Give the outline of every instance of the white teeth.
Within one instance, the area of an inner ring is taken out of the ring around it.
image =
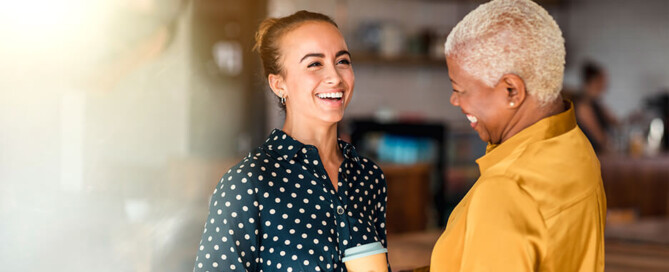
[[[318,97],[322,99],[327,98],[339,98],[343,97],[343,92],[336,92],[332,93],[323,93],[317,94],[317,98]]]
[[[472,123],[476,123],[477,122],[477,118],[471,115],[466,115],[467,119]]]

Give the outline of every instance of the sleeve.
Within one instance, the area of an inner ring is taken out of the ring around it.
[[[536,271],[542,258],[545,254],[546,228],[537,204],[516,182],[504,177],[483,180],[479,180],[480,184],[472,196],[467,217],[467,221],[461,267],[461,271]]]
[[[376,216],[374,219],[374,225],[377,233],[378,233],[380,241],[384,248],[388,249],[387,240],[386,218],[387,196],[387,182],[384,175],[382,171],[376,164],[372,163],[372,167],[375,169],[376,173],[375,177],[378,181],[376,189],[378,187],[376,194],[377,199],[376,210]],[[391,272],[392,270],[390,264],[388,262],[388,271]]]
[[[218,184],[210,200],[209,212],[200,243],[193,271],[257,271],[257,265],[259,246],[259,213],[257,197],[257,189],[251,179],[245,176],[249,170],[243,171],[243,161],[240,167],[235,167],[224,176]]]
[[[378,179],[379,181],[377,195],[378,202],[377,203],[377,210],[376,217],[374,220],[374,224],[382,244],[387,249],[387,241],[386,218],[387,196],[387,183],[383,174],[379,168],[379,172]]]

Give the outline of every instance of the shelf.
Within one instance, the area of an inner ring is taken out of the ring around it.
[[[429,67],[446,69],[446,64],[445,59],[439,59],[427,56],[413,55],[401,55],[394,57],[387,57],[376,54],[362,53],[352,53],[354,65],[358,64],[369,65],[395,66],[404,67]]]

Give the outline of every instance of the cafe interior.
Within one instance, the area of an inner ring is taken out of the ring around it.
[[[480,176],[476,159],[484,155],[486,147],[459,109],[448,102],[452,92],[443,52],[446,35],[469,12],[485,0],[121,0],[113,1],[37,0],[3,2],[0,17],[0,160],[0,271],[192,271],[207,214],[209,200],[222,175],[263,141],[273,128],[282,128],[284,115],[262,74],[259,57],[252,49],[258,24],[265,18],[285,16],[302,9],[329,14],[338,24],[351,52],[356,82],[354,96],[338,129],[339,137],[354,144],[359,153],[378,163],[385,173],[388,189],[387,211],[388,259],[393,271],[409,271],[429,265],[434,244],[446,226],[450,213]],[[535,0],[555,18],[563,33],[567,50],[563,95],[574,100],[584,94],[583,68],[590,63],[604,74],[600,102],[613,121],[603,133],[607,140],[598,152],[607,202],[605,271],[669,271],[669,16],[669,0]]]

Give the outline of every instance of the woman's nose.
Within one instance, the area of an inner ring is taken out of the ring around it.
[[[342,80],[341,76],[336,68],[337,67],[330,67],[326,73],[326,79],[325,77],[326,83],[327,83],[331,85],[338,85]]]
[[[450,103],[455,106],[459,106],[459,103],[458,98],[456,94],[457,93],[452,93],[450,97]]]

